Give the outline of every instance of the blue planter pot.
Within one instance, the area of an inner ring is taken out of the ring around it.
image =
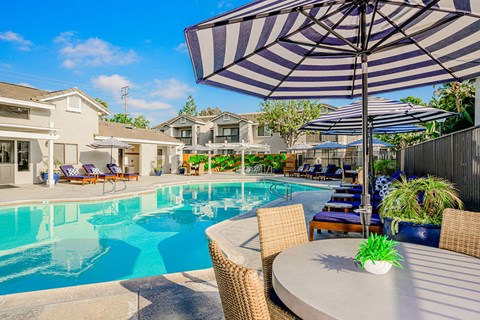
[[[162,170],[157,170],[159,171],[155,171],[155,175],[157,176],[161,176],[163,172]]]
[[[385,217],[384,222],[383,230],[384,234],[388,236],[388,238],[401,242],[406,242],[423,245],[434,247],[438,247],[439,244],[441,227],[431,224],[416,224],[409,222],[400,222],[398,228],[398,232],[393,236],[391,228],[392,219],[386,218]]]
[[[46,185],[47,183],[48,177],[48,173],[42,173],[41,172],[40,177],[45,183]],[[60,174],[56,173],[53,174],[55,184],[57,184],[60,178]]]
[[[185,174],[185,168],[179,168],[179,174],[181,174],[181,175]]]

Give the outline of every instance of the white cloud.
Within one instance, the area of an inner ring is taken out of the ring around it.
[[[140,86],[138,86],[125,77],[117,74],[111,75],[101,75],[93,79],[92,80],[93,85],[97,88],[108,93],[112,96],[114,103],[118,105],[123,105],[123,101],[121,98],[121,88],[127,86],[131,87],[128,98],[128,107],[134,114],[134,110],[152,111],[161,110],[168,110],[174,108],[170,104],[160,101],[146,99],[142,97],[142,93],[136,90],[131,90],[131,89],[140,88]],[[143,96],[148,97],[152,95],[148,93],[147,94],[143,94]]]
[[[186,43],[184,42],[181,43],[175,47],[175,50],[181,53],[188,53],[188,48]]]
[[[151,111],[171,109],[173,107],[170,104],[158,101],[147,101],[143,99],[128,98],[128,105],[134,108],[134,109]]]
[[[6,31],[8,32],[4,32],[0,33],[0,40],[9,42],[13,43],[17,45],[19,50],[26,51],[30,51],[33,44],[31,41],[26,39],[21,35],[17,33],[10,31]]]
[[[127,78],[117,74],[114,74],[110,76],[105,75],[101,75],[96,78],[92,79],[93,85],[103,91],[108,92],[114,96],[120,96],[122,86],[123,87],[128,86],[133,89],[136,85],[127,79]]]
[[[153,96],[158,96],[162,97],[166,99],[172,100],[186,97],[190,93],[194,92],[195,90],[187,84],[180,81],[174,78],[171,78],[167,80],[163,80],[155,79],[154,82],[157,88],[150,94]]]
[[[61,56],[64,60],[62,66],[72,69],[77,67],[88,66],[95,67],[109,65],[128,65],[138,60],[137,54],[132,50],[125,50],[101,39],[97,38],[90,38],[83,40],[76,37],[75,33],[71,32],[63,32],[53,40],[56,43],[60,43],[62,47],[59,52]]]

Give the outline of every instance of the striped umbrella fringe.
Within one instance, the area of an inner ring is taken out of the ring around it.
[[[266,99],[331,98],[348,98],[361,96],[361,62],[358,56],[363,52],[368,52],[369,80],[368,88],[370,94],[427,85],[470,79],[480,76],[480,0],[375,0],[367,2],[367,47],[364,51],[359,45],[359,20],[360,12],[357,0],[263,0],[253,2],[214,18],[186,29],[185,34],[197,82],[228,89]]]
[[[439,109],[411,104],[397,101],[372,97],[368,98],[368,114],[370,126],[376,128],[411,125],[449,118],[458,115],[455,113],[449,112]],[[302,126],[302,130],[306,130],[329,131],[336,130],[346,131],[361,130],[362,126],[362,101],[356,101],[351,104],[341,107],[330,113],[320,117],[307,123]]]

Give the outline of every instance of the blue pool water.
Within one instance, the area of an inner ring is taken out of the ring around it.
[[[0,294],[4,294],[150,276],[211,267],[204,230],[214,224],[260,206],[278,198],[269,191],[272,182],[211,183],[166,187],[161,188],[154,193],[131,198],[103,202],[46,204],[0,208]],[[305,186],[293,185],[293,191],[313,191],[319,189]]]

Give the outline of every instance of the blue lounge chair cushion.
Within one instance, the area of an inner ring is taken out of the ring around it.
[[[358,213],[331,212],[331,211],[321,211],[314,216],[312,220],[314,221],[329,222],[341,223],[356,224],[361,224],[360,219],[360,214]],[[382,224],[381,220],[378,214],[372,214],[371,225],[377,226]]]

